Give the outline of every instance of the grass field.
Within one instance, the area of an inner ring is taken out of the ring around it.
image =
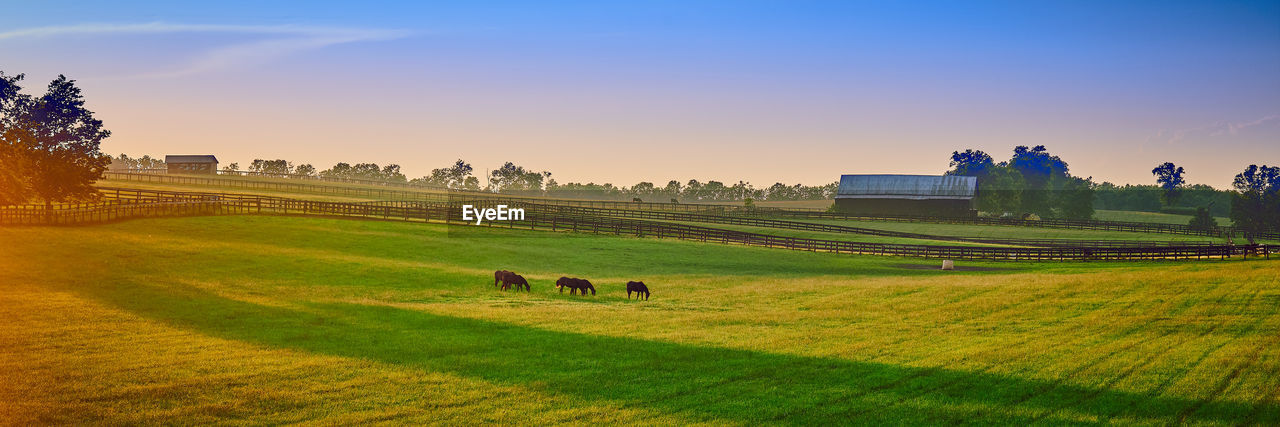
[[[1181,224],[1183,225],[1188,224],[1192,217],[1187,215],[1181,215],[1150,212],[1124,211],[1103,210],[1095,211],[1094,219],[1109,221],[1139,222],[1154,223]],[[1228,217],[1214,217],[1218,225],[1223,226],[1228,226],[1233,223]]]
[[[1099,230],[1084,230],[1032,227],[967,224],[955,224],[915,222],[804,219],[799,221],[807,222],[840,225],[883,230],[946,236],[967,236],[997,238],[1020,238],[1039,239],[1043,238],[1101,240],[1109,239],[1122,240],[1191,241],[1205,241],[1226,242],[1225,238],[1162,233],[1147,233]]]
[[[246,216],[137,220],[92,227],[0,227],[0,378],[0,419],[7,423],[286,423],[649,423],[654,424],[983,423],[1280,424],[1280,260],[1125,263],[960,263],[996,270],[955,272],[903,268],[935,261],[837,255],[652,239],[488,229],[451,230],[445,226],[389,222]],[[500,267],[523,273],[533,284],[531,293],[501,293],[492,287],[492,272]],[[563,274],[591,279],[601,292],[592,298],[559,294],[550,283]],[[622,282],[643,279],[654,292],[649,302],[627,301]]]

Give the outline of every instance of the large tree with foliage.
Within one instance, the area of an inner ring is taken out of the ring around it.
[[[1280,167],[1250,165],[1241,173],[1235,176],[1233,186],[1238,192],[1233,195],[1230,214],[1235,226],[1250,232],[1275,231],[1280,228]]]
[[[552,175],[547,171],[539,172],[528,170],[511,162],[506,162],[502,167],[490,173],[490,190],[498,192],[542,192],[544,180]]]
[[[966,149],[964,152],[954,151],[951,156],[951,160],[949,165],[952,169],[947,174],[952,175],[981,177],[987,175],[996,165],[992,157],[986,153],[980,150]]]
[[[260,159],[254,159],[249,166],[249,171],[260,175],[267,176],[286,177],[292,174],[294,169],[293,163],[283,159],[268,160]]]
[[[1177,166],[1170,162],[1166,162],[1152,169],[1152,174],[1156,177],[1156,181],[1163,191],[1162,197],[1167,206],[1175,206],[1180,194],[1181,187],[1185,184],[1185,180],[1183,176],[1185,172],[1184,168]]]
[[[165,169],[166,164],[163,160],[146,155],[139,157],[131,157],[126,154],[122,153],[112,160],[113,167],[122,167],[127,170],[154,170]]]
[[[478,190],[478,179],[472,176],[473,170],[472,165],[459,158],[449,167],[433,169],[430,175],[420,178],[413,179],[410,183],[440,186],[447,187],[453,189]]]
[[[1045,146],[1039,145],[1034,147],[1020,146],[1015,147],[1013,156],[1006,164],[1021,174],[1024,182],[1025,189],[1020,197],[1024,212],[1034,213],[1042,217],[1052,216],[1052,201],[1050,183],[1055,177],[1065,177],[1068,173],[1068,164],[1057,156],[1049,154]]]
[[[7,171],[0,174],[0,204],[23,203],[37,197],[47,203],[94,198],[99,192],[91,185],[101,178],[112,158],[99,152],[101,141],[111,135],[86,107],[81,91],[72,80],[60,75],[50,83],[45,94],[37,98],[20,93],[19,83],[24,76],[6,76],[0,73],[0,170]]]

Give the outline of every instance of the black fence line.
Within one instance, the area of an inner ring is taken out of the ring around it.
[[[749,217],[676,212],[648,211],[542,205],[541,209],[555,209],[561,212],[579,215],[589,215],[676,221],[702,222],[784,229],[855,234],[874,236],[979,243],[1030,246],[1093,247],[1155,246],[1199,246],[1216,244],[1208,241],[1166,241],[1120,240],[1056,239],[1031,239],[933,235],[827,224]],[[537,206],[534,204],[519,203],[515,206]]]
[[[503,203],[515,206],[528,206],[555,207],[571,213],[665,220],[705,222],[802,230],[859,234],[876,236],[1026,246],[1105,247],[1211,245],[1213,242],[1186,242],[1123,240],[1022,239],[961,236],[946,236],[901,232],[837,225],[812,223],[748,216],[705,213],[693,213],[553,205],[526,202],[527,199],[511,199],[496,195],[481,195],[473,199],[473,194],[446,196],[442,194],[430,202],[412,202],[417,203],[440,203],[447,200],[466,201],[477,205],[490,207]],[[184,200],[234,200],[242,198],[265,199],[271,198],[286,199],[275,196],[265,196],[224,193],[184,192],[161,190],[144,190],[101,187],[102,194],[107,198],[121,200],[175,201]],[[360,204],[399,203],[399,201],[375,201],[371,202],[345,202]],[[542,203],[542,199],[532,199]]]
[[[485,223],[491,227],[569,231],[677,239],[704,242],[839,253],[978,260],[1022,260],[1051,261],[1076,260],[1127,260],[1196,259],[1224,258],[1237,255],[1255,254],[1269,258],[1271,252],[1280,252],[1278,245],[1204,245],[1092,248],[1071,247],[1023,248],[865,243],[779,236],[681,224],[585,215],[566,214],[556,209],[539,210],[539,206],[527,206],[526,220]],[[273,211],[287,214],[296,213],[430,221],[434,219],[450,224],[464,224],[459,207],[462,202],[425,204],[401,201],[354,203],[284,200],[282,206],[273,206]]]
[[[851,254],[905,256],[930,258],[1000,260],[1105,260],[1225,258],[1236,255],[1256,254],[1268,257],[1270,253],[1280,251],[1278,245],[1220,245],[1090,248],[1067,247],[1031,248],[881,244],[778,236],[672,223],[585,215],[569,215],[553,209],[542,210],[531,205],[533,214],[524,220],[503,222],[506,227],[659,237],[705,242]],[[234,200],[214,200],[128,203],[116,202],[63,206],[47,209],[43,207],[0,208],[0,222],[10,223],[15,217],[20,223],[43,224],[75,224],[154,216],[248,214],[315,215],[424,222],[435,221],[451,224],[463,224],[458,203],[379,202],[371,203],[327,202],[270,197],[247,196]]]
[[[516,201],[552,205],[604,208],[718,213],[742,216],[869,221],[941,223],[1019,226],[1068,229],[1173,234],[1213,237],[1247,237],[1243,231],[1231,227],[1219,226],[1207,229],[1195,228],[1188,225],[1115,221],[1051,219],[1031,220],[1008,218],[906,216],[851,214],[794,208],[752,207],[713,204],[606,201],[544,198],[515,195],[440,189],[437,193],[293,183],[287,183],[187,176],[107,172],[107,178],[145,182],[182,183],[200,185],[215,185],[239,188],[253,188],[394,200],[442,201],[447,197]],[[1280,240],[1280,232],[1251,233],[1254,238]]]
[[[334,186],[330,185],[243,180],[226,178],[115,172],[107,172],[104,178],[142,182],[171,183],[285,191],[393,200],[443,201],[452,195],[472,198],[487,198],[509,200],[524,200],[532,202],[549,203],[573,206],[659,210],[697,211],[723,211],[734,206],[717,205],[641,202],[559,199],[445,189],[429,192]],[[115,187],[100,187],[104,189],[115,189]]]

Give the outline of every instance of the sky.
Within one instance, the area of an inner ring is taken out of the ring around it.
[[[1071,174],[1116,183],[1152,184],[1151,168],[1168,160],[1186,168],[1188,182],[1224,188],[1249,164],[1280,164],[1280,2],[1203,1],[734,1],[294,2],[229,0],[197,5],[165,1],[74,2],[52,1],[9,3],[0,16],[0,72],[26,75],[26,92],[35,94],[60,73],[78,81],[90,107],[114,134],[101,147],[109,154],[213,154],[225,163],[281,158],[326,168],[337,162],[397,163],[412,178],[464,158],[482,172],[510,161],[530,169],[550,171],[558,182],[631,183],[697,179],[770,185],[775,182],[821,184],[855,173],[939,174],[947,170],[950,152],[974,147],[1006,161],[1015,145],[1043,145],[1069,163]]]

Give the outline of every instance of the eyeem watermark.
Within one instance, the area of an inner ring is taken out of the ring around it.
[[[475,225],[481,225],[484,220],[493,221],[513,221],[524,220],[525,216],[525,212],[523,208],[508,208],[507,205],[497,205],[496,208],[488,208],[482,209],[476,208],[472,205],[462,205],[462,219],[465,221],[475,221]]]

